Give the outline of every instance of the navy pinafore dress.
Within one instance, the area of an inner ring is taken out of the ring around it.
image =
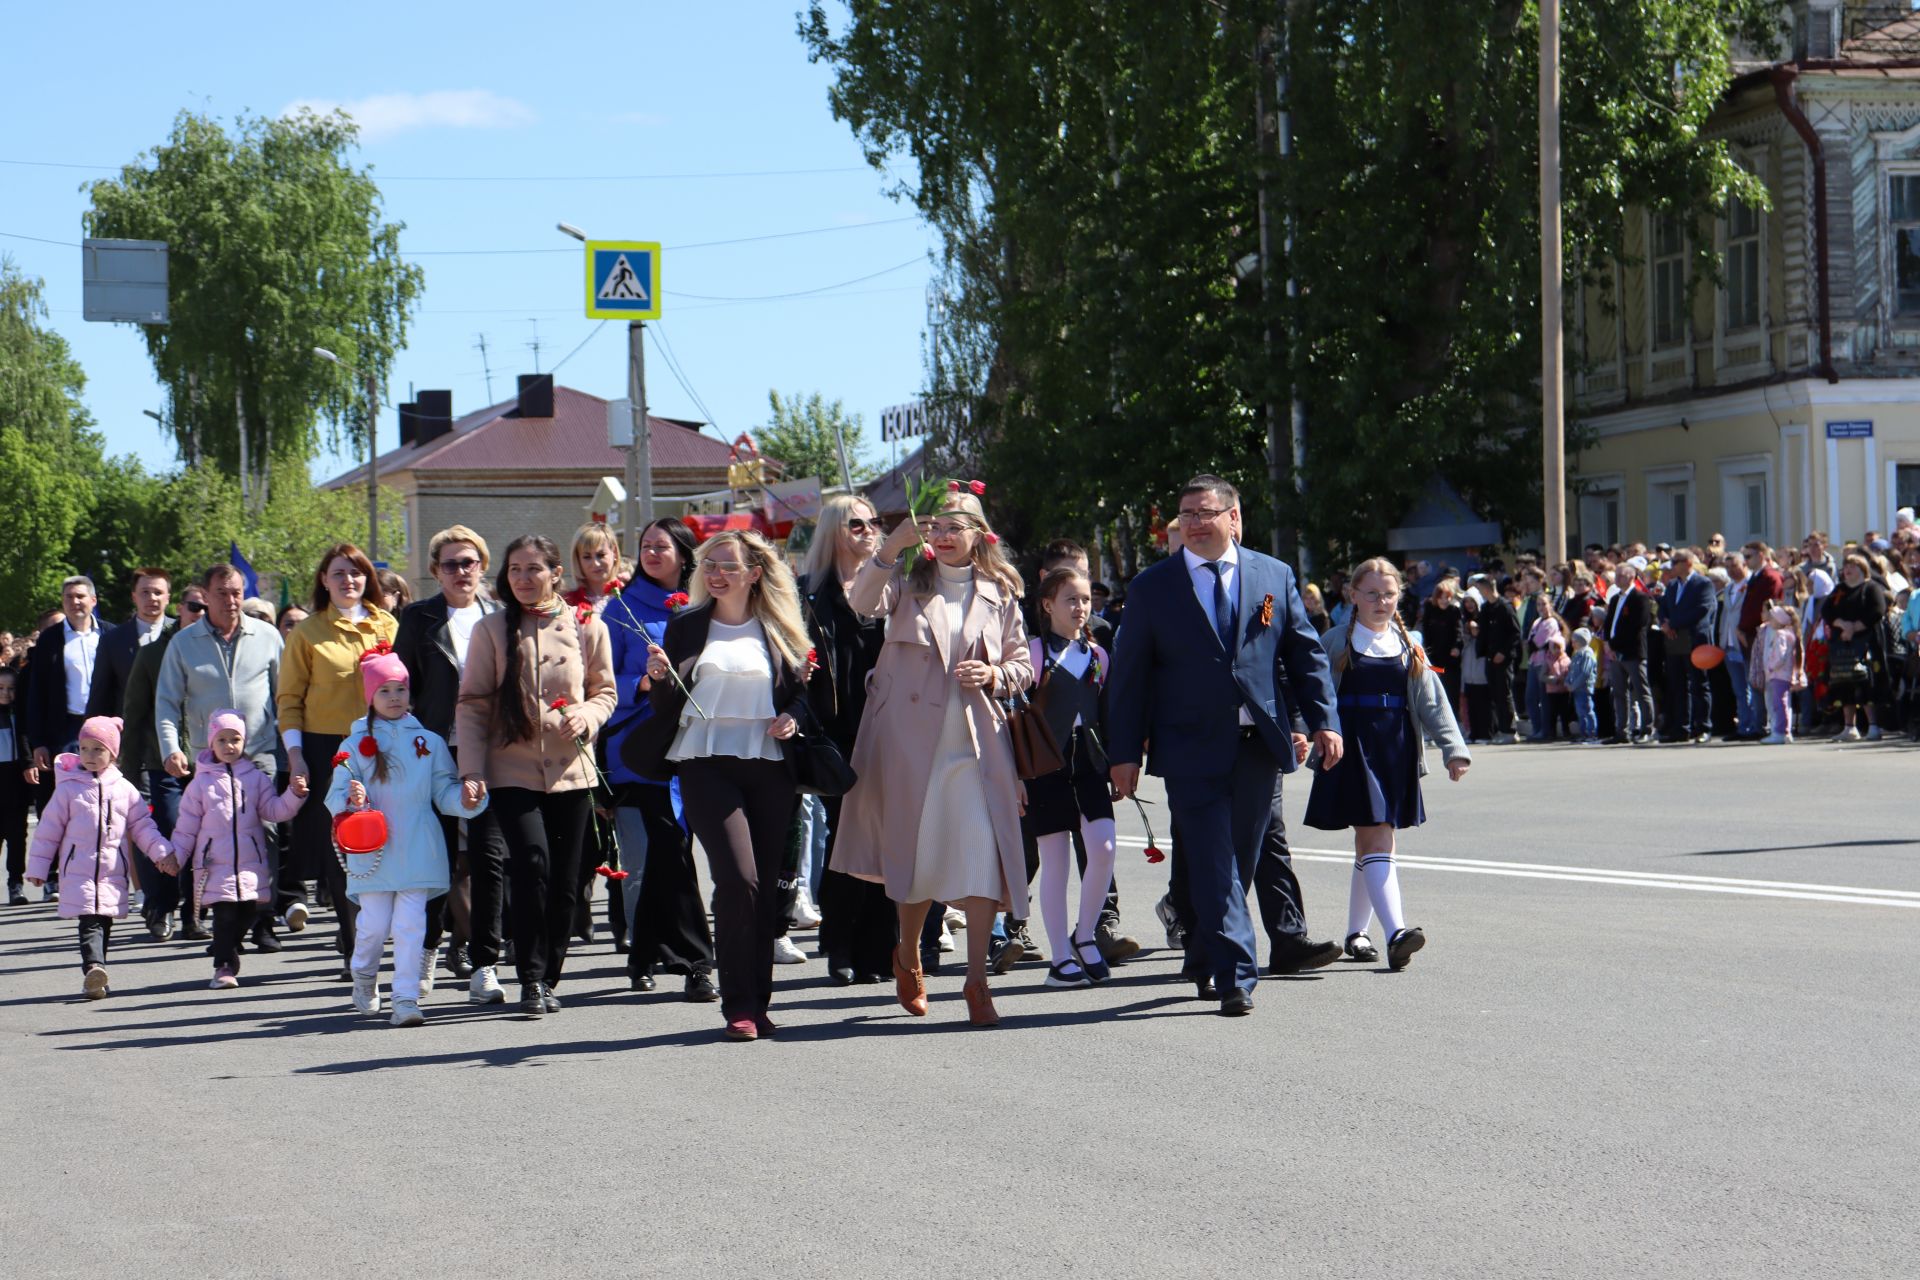
[[[1355,653],[1338,686],[1337,700],[1344,750],[1336,767],[1316,772],[1304,820],[1309,827],[1330,830],[1385,823],[1399,829],[1421,825],[1425,817],[1419,779],[1419,741],[1413,732],[1406,702],[1409,682],[1405,655],[1379,658]]]

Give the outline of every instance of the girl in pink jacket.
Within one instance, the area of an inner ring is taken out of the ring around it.
[[[115,766],[120,747],[121,719],[95,716],[86,720],[78,733],[78,753],[62,753],[55,762],[55,791],[37,826],[29,856],[27,881],[37,886],[57,874],[60,918],[78,919],[85,998],[98,999],[109,993],[109,980],[104,962],[113,919],[127,915],[130,884],[138,886],[127,847],[130,841],[157,864],[171,858],[171,848],[154,821],[149,806]]]
[[[294,776],[287,792],[275,794],[271,779],[246,755],[246,720],[238,710],[222,709],[208,720],[209,747],[199,754],[195,775],[183,794],[172,838],[179,866],[163,865],[169,873],[187,872],[195,911],[204,903],[212,903],[214,973],[210,987],[227,990],[238,986],[241,940],[250,932],[261,905],[272,902],[273,884],[267,850],[271,838],[263,823],[291,821],[310,790],[305,776]]]

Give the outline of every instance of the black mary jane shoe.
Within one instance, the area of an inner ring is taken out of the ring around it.
[[[530,1019],[544,1018],[546,1007],[543,993],[539,983],[521,985],[520,1011],[523,1016]]]
[[[1081,964],[1071,959],[1050,965],[1043,984],[1048,988],[1061,989],[1085,988],[1094,984]]]
[[[1103,955],[1096,939],[1082,941],[1074,937],[1070,937],[1071,950],[1081,969],[1090,982],[1096,985],[1107,980],[1111,975],[1110,967]]]
[[[1346,958],[1350,961],[1365,963],[1371,963],[1378,960],[1379,954],[1369,936],[1364,933],[1353,933],[1346,938],[1343,948]]]
[[[1423,931],[1417,927],[1408,927],[1397,931],[1388,942],[1387,953],[1390,970],[1397,972],[1405,968],[1414,953],[1422,949],[1426,942]]]

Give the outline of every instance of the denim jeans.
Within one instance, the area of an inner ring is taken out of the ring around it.
[[[1527,673],[1526,694],[1527,713],[1533,738],[1546,741],[1552,737],[1552,727],[1547,693],[1545,689],[1542,666],[1529,664]]]
[[[1736,730],[1743,735],[1751,735],[1759,731],[1762,712],[1762,701],[1758,690],[1754,689],[1749,682],[1747,657],[1735,647],[1727,649],[1726,656],[1727,673],[1731,682]]]
[[[1598,737],[1598,722],[1594,707],[1594,698],[1593,691],[1583,687],[1573,689],[1573,699],[1580,738],[1590,740]]]

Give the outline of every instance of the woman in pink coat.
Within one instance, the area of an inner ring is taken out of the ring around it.
[[[92,717],[80,727],[77,753],[62,753],[55,762],[55,791],[37,826],[29,855],[27,881],[37,886],[56,874],[59,878],[59,917],[78,920],[84,995],[89,999],[103,998],[109,989],[105,958],[113,920],[128,914],[130,876],[138,887],[127,847],[130,841],[157,864],[171,856],[170,846],[153,820],[150,807],[117,768],[122,721],[118,718]]]
[[[307,778],[295,775],[287,792],[275,794],[271,778],[246,755],[246,720],[238,710],[223,709],[210,716],[208,727],[209,748],[199,754],[195,774],[184,792],[171,840],[182,867],[169,869],[187,873],[195,913],[206,903],[212,903],[214,976],[210,984],[215,990],[238,987],[241,940],[250,932],[261,904],[271,904],[274,890],[267,849],[271,837],[263,823],[292,821],[309,790]]]
[[[1003,715],[996,699],[1030,687],[1033,674],[1020,607],[1022,579],[1002,553],[974,492],[953,491],[930,520],[903,522],[855,577],[849,604],[860,616],[887,616],[885,643],[872,675],[868,700],[851,763],[859,780],[845,799],[832,869],[884,885],[898,908],[900,931],[893,966],[899,1000],[916,1017],[928,1011],[917,940],[932,901],[952,903],[967,914],[968,967],[963,990],[972,1024],[990,1026],[997,1022],[987,985],[987,951],[996,910],[1026,915],[1026,872],[1020,822],[1022,794]],[[900,567],[901,556],[923,536],[933,556],[922,555],[909,573]]]

